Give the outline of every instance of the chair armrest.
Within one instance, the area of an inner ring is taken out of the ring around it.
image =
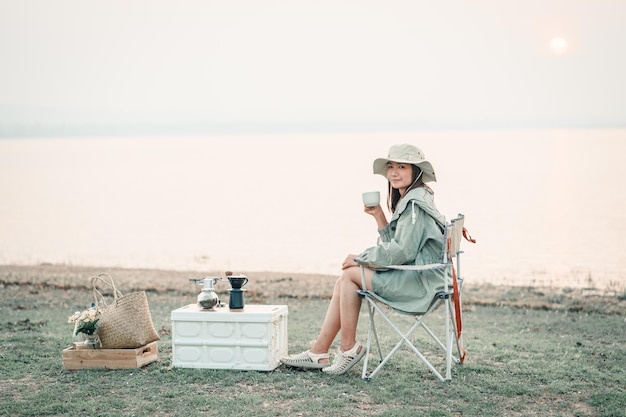
[[[369,262],[358,257],[353,260],[357,263],[357,264],[363,267],[374,270],[381,269],[386,269],[389,267]]]
[[[355,262],[359,265],[366,268],[374,270],[385,270],[389,269],[396,270],[409,270],[418,271],[423,270],[442,269],[450,266],[450,264],[442,263],[437,263],[422,265],[382,265],[374,263],[364,260],[360,258],[354,258]]]

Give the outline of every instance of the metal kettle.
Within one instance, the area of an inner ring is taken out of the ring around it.
[[[203,287],[201,291],[197,297],[197,303],[199,307],[205,310],[213,310],[220,302],[219,298],[214,290],[214,285],[217,281],[222,279],[219,277],[205,277],[203,278],[195,278],[189,279],[198,285],[202,285]]]

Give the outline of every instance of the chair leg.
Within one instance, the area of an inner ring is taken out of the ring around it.
[[[462,340],[458,336],[458,330],[455,315],[454,307],[451,302],[449,306],[451,328],[450,331],[451,337],[450,335],[451,340],[450,343],[455,342],[456,350],[458,355],[458,359],[453,357],[452,359],[457,363],[461,363],[462,351],[463,350],[462,345]]]
[[[402,346],[405,343],[427,367],[435,375],[442,381],[446,380],[441,374],[413,344],[409,339],[409,338],[419,326],[425,327],[421,320],[414,323],[408,331],[404,333],[389,319],[375,302],[368,299],[368,311],[370,311],[370,319],[373,320],[374,311],[378,310],[379,314],[400,337],[399,341],[387,355],[382,360],[372,372],[368,376],[367,371],[368,362],[367,358],[369,355],[371,343],[371,336],[368,331],[368,338],[366,354],[366,360],[364,363],[362,378],[367,381],[371,380],[387,362]],[[370,322],[370,326],[372,326],[372,322]]]
[[[383,356],[383,355],[376,329],[374,317],[375,311],[372,307],[371,312],[370,319],[370,323],[376,343],[379,356],[379,357],[382,362]]]
[[[445,350],[446,354],[446,375],[445,380],[450,382],[451,378],[452,351],[452,341],[450,323],[453,317],[452,312],[452,306],[449,298],[445,300],[445,324],[446,346]]]
[[[368,381],[371,379],[367,374],[368,365],[371,346],[372,333],[376,334],[376,331],[374,323],[374,312],[372,306],[369,304],[371,303],[367,295],[365,298],[367,310],[368,310],[369,322],[368,331],[365,349],[366,349],[362,371],[362,379]],[[376,340],[378,341],[377,335]]]
[[[441,349],[442,351],[446,351],[446,346],[430,329],[426,324],[422,323],[420,323],[420,325]]]
[[[366,352],[364,360],[362,375],[362,379],[366,380],[370,380],[372,378],[367,373],[368,366],[369,360],[369,356],[371,352],[371,348],[372,338],[375,340],[380,362],[382,362],[383,358],[382,350],[379,339],[377,333],[375,321],[375,307],[374,303],[370,298],[366,298],[369,319],[369,323],[367,339],[366,344]]]

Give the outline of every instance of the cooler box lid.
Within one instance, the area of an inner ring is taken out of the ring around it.
[[[227,307],[217,307],[213,310],[204,310],[194,303],[172,311],[171,316],[171,321],[211,321],[234,322],[271,322],[282,316],[287,316],[288,310],[287,305],[256,305],[258,304],[245,305],[242,310],[232,310]]]

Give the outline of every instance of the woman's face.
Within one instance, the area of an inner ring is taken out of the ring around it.
[[[393,188],[398,189],[402,195],[408,187],[412,184],[413,180],[413,170],[411,164],[398,163],[389,161],[387,164],[387,178]]]

